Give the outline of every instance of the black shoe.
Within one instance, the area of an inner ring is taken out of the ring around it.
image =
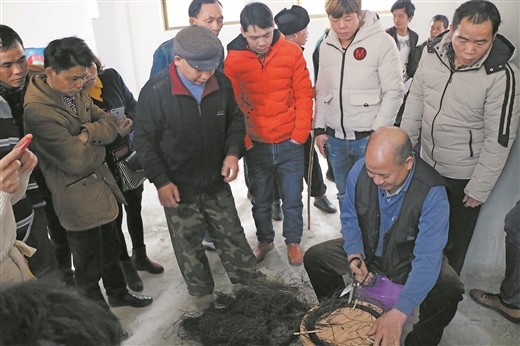
[[[281,204],[278,202],[274,202],[272,205],[272,219],[276,221],[282,221],[284,217],[283,212],[281,208]]]
[[[132,259],[135,269],[139,271],[146,271],[152,274],[159,274],[164,272],[164,267],[157,263],[150,260],[147,255],[146,250],[146,245],[132,250]]]
[[[127,292],[124,296],[120,298],[108,297],[108,302],[111,307],[115,307],[128,306],[137,308],[144,307],[149,305],[153,302],[153,298],[149,296],[142,295],[138,295],[130,292]]]
[[[337,211],[336,207],[328,200],[326,196],[322,197],[324,198],[318,199],[315,198],[314,205],[317,208],[326,213],[336,213]]]

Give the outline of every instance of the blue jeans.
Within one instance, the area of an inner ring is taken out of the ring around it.
[[[505,225],[504,229],[506,233],[506,237],[505,241],[506,245],[506,265],[505,278],[502,283],[500,290],[500,295],[503,301],[520,309],[520,200],[511,211],[507,215],[505,219]]]
[[[346,183],[348,174],[356,162],[365,156],[365,151],[368,140],[368,136],[359,140],[345,140],[336,138],[330,135],[326,143],[327,149],[327,155],[333,171],[335,182],[338,192],[337,196],[339,201],[340,211],[342,206],[346,189]]]
[[[245,157],[247,162],[248,176],[250,183],[250,192],[252,196],[252,211],[257,230],[257,237],[260,242],[272,242],[274,238],[274,232],[271,217],[271,207],[273,200],[275,180],[278,186],[282,203],[282,209],[284,214],[283,229],[283,234],[286,244],[293,243],[300,243],[303,230],[303,204],[302,199],[304,168],[304,158],[303,145],[296,144],[289,140],[276,144],[254,142],[253,147],[246,152]]]

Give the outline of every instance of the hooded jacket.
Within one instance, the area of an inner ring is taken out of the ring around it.
[[[124,199],[105,161],[105,146],[111,143],[117,137],[117,120],[94,105],[89,95],[83,91],[74,96],[78,114],[76,115],[65,103],[58,92],[51,88],[44,80],[45,74],[41,73],[32,77],[26,93],[24,105],[24,124],[26,133],[33,133],[31,148],[38,157],[39,163],[52,196],[56,212],[63,227],[69,231],[77,231],[86,230],[109,223],[117,217],[118,209],[116,199],[123,204]],[[89,134],[88,142],[84,145],[78,136],[84,128]]]
[[[401,105],[405,91],[403,83],[402,70],[398,49],[394,41],[383,29],[376,13],[369,11],[363,11],[359,29],[347,49],[343,49],[336,33],[332,29],[326,36],[320,46],[318,77],[316,82],[315,131],[316,136],[326,133],[340,139],[352,140],[356,139],[356,132],[370,132],[382,126],[393,126],[398,111]]]
[[[422,126],[421,145],[421,157],[438,171],[442,176],[454,179],[470,180],[465,189],[466,195],[480,202],[486,201],[504,166],[517,131],[520,113],[519,102],[520,89],[518,70],[512,62],[516,48],[504,37],[498,34],[488,52],[476,64],[453,71],[447,56],[447,50],[452,38],[450,33],[446,32],[427,45],[427,52],[423,53],[421,61],[415,75],[405,108],[401,128],[407,132],[415,146]]]
[[[305,143],[309,135],[311,127],[313,92],[308,70],[301,48],[296,44],[286,41],[284,36],[276,28],[273,33],[273,40],[270,48],[263,59],[248,48],[247,41],[241,34],[232,41],[227,47],[228,53],[224,66],[224,71],[232,83],[237,103],[244,114],[247,134],[251,140],[265,143],[274,144],[290,139],[300,143]],[[246,146],[249,147],[251,143],[246,139]]]

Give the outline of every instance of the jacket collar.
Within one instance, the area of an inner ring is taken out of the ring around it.
[[[506,38],[499,34],[497,34],[490,49],[486,53],[478,62],[471,66],[460,69],[460,71],[478,69],[484,66],[486,73],[489,74],[495,73],[505,69],[507,63],[512,60],[516,52],[514,45]],[[428,53],[437,52],[438,57],[447,63],[447,58],[446,54],[452,37],[450,31],[446,31],[427,44]]]
[[[178,74],[177,69],[174,63],[171,63],[169,69],[169,73],[171,81],[171,95],[186,95],[192,97],[194,96],[191,93],[183,83],[180,78]],[[206,83],[201,99],[202,100],[205,96],[214,91],[219,90],[219,86],[214,73]],[[219,73],[216,70],[215,73]]]
[[[25,104],[33,103],[40,103],[59,108],[67,112],[73,116],[79,118],[84,122],[90,122],[90,119],[86,119],[86,112],[88,106],[85,101],[90,100],[90,96],[82,89],[78,94],[74,95],[78,114],[75,114],[65,103],[62,99],[60,94],[49,86],[44,80],[46,76],[44,72],[31,76],[31,81],[28,90],[34,88],[37,90],[32,90],[26,94],[25,100]]]

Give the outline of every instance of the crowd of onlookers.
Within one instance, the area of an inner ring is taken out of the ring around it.
[[[189,25],[156,49],[149,79],[136,100],[117,71],[104,66],[82,39],[73,36],[54,40],[44,49],[44,66],[28,66],[22,39],[11,27],[0,25],[0,217],[0,315],[3,322],[0,344],[35,344],[44,340],[81,340],[81,333],[95,344],[116,344],[128,337],[108,308],[121,306],[142,307],[150,305],[154,298],[139,294],[145,286],[137,271],[161,274],[165,268],[148,258],[141,210],[144,178],[155,185],[165,216],[175,255],[189,294],[211,302],[215,285],[206,251],[216,251],[232,283],[246,285],[252,280],[281,280],[261,273],[256,267],[274,247],[273,220],[282,221],[289,265],[304,265],[318,300],[329,299],[346,286],[342,276],[350,273],[356,282],[364,283],[375,275],[386,276],[400,292],[394,303],[372,328],[375,345],[400,345],[402,327],[412,310],[419,307],[419,319],[405,339],[405,345],[437,345],[456,312],[464,290],[460,275],[482,204],[486,202],[504,166],[518,129],[520,87],[517,67],[512,62],[516,48],[498,30],[502,19],[492,1],[470,0],[458,6],[451,21],[441,13],[431,18],[429,38],[422,43],[409,25],[416,11],[411,0],[397,0],[391,8],[394,26],[385,30],[377,13],[362,8],[362,0],[327,0],[324,5],[330,24],[314,49],[314,88],[303,54],[311,18],[303,7],[295,5],[274,15],[263,2],[247,3],[240,15],[240,31],[225,49],[218,36],[224,22],[220,0],[193,0],[189,7]],[[469,294],[477,303],[496,311],[514,323],[520,323],[519,202],[506,217],[506,274],[498,295],[474,289]],[[305,252],[301,243],[304,223],[302,194],[305,181],[316,208],[331,215],[338,211],[327,195],[318,152],[327,159],[326,177],[336,183],[342,237],[313,246]],[[241,159],[258,240],[252,249],[246,240],[229,183],[237,177]],[[77,327],[77,334],[61,332],[64,317],[72,330],[86,319],[100,333],[85,332],[86,326]],[[124,211],[133,252],[129,254],[122,226]],[[34,315],[39,308],[46,324],[21,318]],[[63,284],[49,285],[49,276]],[[99,285],[100,278],[106,292],[106,301]]]

